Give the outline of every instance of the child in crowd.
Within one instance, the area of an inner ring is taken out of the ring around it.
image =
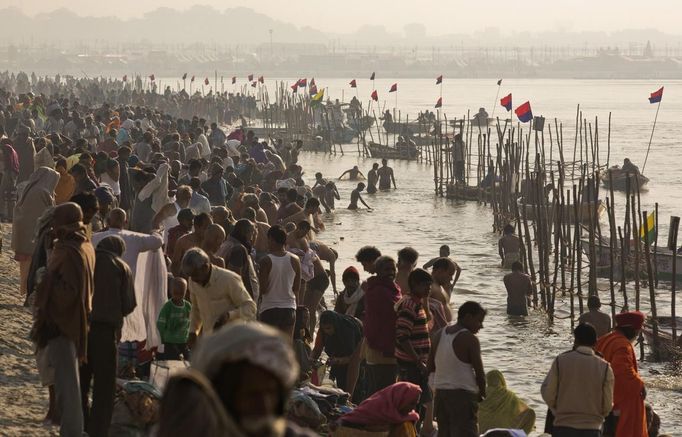
[[[170,282],[171,284],[171,298],[161,309],[157,322],[157,327],[160,333],[162,341],[164,345],[164,353],[159,355],[159,359],[170,360],[179,360],[181,354],[185,360],[189,358],[187,346],[187,342],[189,334],[190,316],[192,305],[185,298],[187,287],[187,283],[185,279],[178,277],[173,277]]]

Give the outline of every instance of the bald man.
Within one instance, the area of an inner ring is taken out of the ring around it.
[[[225,262],[223,258],[215,255],[222,244],[226,237],[224,229],[218,224],[212,223],[207,228],[205,232],[203,241],[200,247],[206,252],[210,259],[212,264],[225,269]]]
[[[181,261],[186,251],[194,247],[200,247],[204,240],[204,236],[208,226],[213,223],[211,217],[207,214],[203,213],[196,216],[194,220],[194,231],[180,238],[176,243],[171,259],[171,270],[175,276],[182,276]]]

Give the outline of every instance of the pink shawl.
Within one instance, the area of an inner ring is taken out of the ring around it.
[[[413,409],[416,405],[421,394],[421,390],[419,386],[408,382],[398,382],[379,391],[364,401],[356,408],[351,412],[341,417],[342,421],[358,425],[393,425],[408,422],[416,422],[419,418],[419,414]],[[412,409],[407,413],[401,413],[401,410],[405,411],[408,407]]]

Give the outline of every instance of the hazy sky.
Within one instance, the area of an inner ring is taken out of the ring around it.
[[[0,0],[0,6],[15,6],[30,14],[48,12],[61,7],[66,7],[82,15],[111,15],[123,18],[131,18],[162,6],[178,9],[185,9],[196,4],[210,5],[220,10],[240,6],[248,7],[277,19],[300,26],[308,25],[321,30],[336,32],[354,31],[362,25],[382,25],[392,31],[400,31],[407,23],[421,23],[427,26],[427,33],[431,35],[481,30],[487,27],[497,27],[504,31],[584,30],[603,31],[638,28],[654,28],[668,33],[679,34],[679,21],[682,14],[682,0],[550,0],[542,2],[523,2],[511,0],[462,1],[452,0],[423,0],[417,1],[397,0],[175,0],[118,0],[109,2],[86,0]]]

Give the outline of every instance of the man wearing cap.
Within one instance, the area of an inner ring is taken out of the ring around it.
[[[643,381],[638,372],[637,361],[632,343],[638,337],[645,319],[644,314],[638,311],[621,313],[615,316],[616,327],[612,332],[600,338],[595,349],[602,354],[605,360],[609,362],[613,370],[615,378],[613,415],[617,418],[617,422],[615,435],[619,437],[644,437],[648,435],[644,401],[646,397],[646,390]]]

